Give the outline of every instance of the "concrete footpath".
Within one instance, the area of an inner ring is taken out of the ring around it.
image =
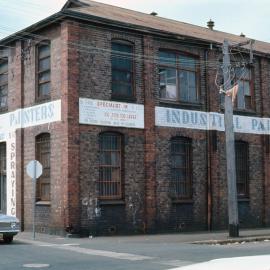
[[[164,242],[177,243],[209,244],[222,244],[242,242],[266,241],[270,240],[270,228],[265,228],[263,229],[240,230],[240,236],[236,238],[230,238],[228,232],[229,231],[203,232],[175,233],[169,234],[142,235],[122,236],[106,236],[92,237],[76,238],[62,237],[53,235],[43,234],[36,233],[36,237],[35,240],[45,242],[52,244],[56,244],[60,240],[65,240],[70,243],[75,242],[83,242],[91,240],[91,242],[95,243],[112,242],[142,242],[146,241],[152,243],[160,243]],[[14,238],[15,242],[17,240],[22,241],[33,240],[32,232],[22,232]]]

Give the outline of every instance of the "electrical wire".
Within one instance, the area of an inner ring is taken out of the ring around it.
[[[99,48],[89,44],[87,45],[79,44],[81,43],[68,42],[68,45],[76,47],[78,51],[83,52],[94,53],[98,54],[97,51],[101,51],[101,54],[107,53],[112,54],[116,54],[123,59],[133,59],[136,61],[144,61],[151,62],[156,64],[158,62],[158,58],[156,57],[146,56],[141,54],[137,54],[131,53],[132,54],[115,51],[114,51],[110,49]],[[18,39],[22,40],[26,40],[29,41],[29,38],[24,37],[24,35],[37,39],[43,40],[46,38],[47,40],[47,36],[44,36],[31,33],[27,32],[23,32],[22,35],[16,35]],[[198,62],[207,64],[209,68],[211,66],[216,67],[218,63],[217,61],[205,61],[201,59]],[[189,60],[185,61],[182,62],[185,64],[190,64]],[[166,60],[170,60],[169,58]]]

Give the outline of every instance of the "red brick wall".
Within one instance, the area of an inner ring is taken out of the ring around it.
[[[25,165],[35,157],[35,136],[43,132],[50,132],[52,153],[51,166],[51,205],[37,205],[37,214],[38,230],[43,231],[59,232],[68,227],[72,232],[97,233],[107,234],[113,226],[119,232],[136,232],[164,230],[172,230],[176,231],[198,229],[204,229],[211,224],[214,229],[227,227],[227,198],[224,132],[217,132],[216,138],[209,139],[210,132],[188,129],[155,127],[155,106],[159,106],[221,112],[219,92],[215,84],[215,79],[220,51],[203,48],[199,45],[155,37],[125,30],[98,27],[93,25],[84,25],[69,20],[45,29],[39,34],[50,39],[52,43],[51,55],[52,67],[52,100],[62,99],[62,122],[39,126],[17,131],[17,207],[19,215],[24,221],[26,229],[30,229],[32,220],[32,184],[25,172]],[[145,105],[145,129],[135,129],[79,125],[79,112],[78,101],[79,97],[107,100],[111,100],[111,41],[116,38],[128,40],[134,44],[135,53],[137,57],[135,62],[135,98],[132,102]],[[153,61],[161,48],[187,52],[197,55],[201,64],[199,72],[200,104],[191,106],[169,104],[159,99],[159,82],[158,67]],[[250,195],[249,200],[239,202],[240,226],[260,226],[270,224],[270,216],[268,209],[270,205],[269,154],[265,146],[267,141],[263,136],[237,133],[235,139],[249,142]],[[124,139],[124,196],[121,201],[106,203],[98,201],[97,187],[99,163],[98,136],[103,131],[113,131],[121,133]],[[15,48],[10,51],[9,104],[10,111],[23,106],[35,106],[35,42],[31,43],[23,62],[20,55],[21,45],[18,41]],[[184,136],[192,139],[192,164],[193,196],[192,201],[181,203],[174,203],[169,195],[170,163],[170,139],[175,136]],[[270,117],[269,94],[269,60],[256,58],[254,66],[255,112],[246,114],[261,117]],[[101,208],[101,215],[96,215],[95,210],[97,206]],[[24,47],[30,45],[24,40]],[[217,150],[212,145],[217,144]],[[137,56],[144,55],[144,59]]]

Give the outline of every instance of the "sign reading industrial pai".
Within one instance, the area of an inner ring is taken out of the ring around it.
[[[156,126],[160,126],[182,128],[223,131],[225,130],[224,121],[224,115],[219,113],[211,112],[206,112],[189,110],[177,109],[161,107],[155,107],[155,122]],[[246,117],[248,116],[233,115],[234,131],[237,132],[242,133],[259,134],[270,134],[270,118]]]
[[[79,120],[80,124],[98,125],[105,126],[112,126],[132,128],[144,128],[144,107],[143,105],[128,103],[99,100],[94,99],[80,98],[79,101]]]

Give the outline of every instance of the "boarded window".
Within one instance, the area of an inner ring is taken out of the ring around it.
[[[45,201],[49,201],[50,199],[50,161],[51,155],[50,138],[50,134],[46,133],[44,133],[36,137],[36,159],[42,164],[43,168],[43,173],[37,182],[37,200]]]
[[[186,56],[176,53],[161,51],[159,53],[159,71],[160,93],[160,98],[162,99],[174,101],[193,102],[193,103],[198,101],[197,78],[197,61],[194,57]]]
[[[191,169],[191,140],[187,138],[180,137],[172,138],[171,145],[171,192],[172,196],[176,199],[192,199],[192,192]]]
[[[241,141],[236,141],[235,144],[235,149],[236,169],[236,175],[237,189],[238,197],[248,197],[248,191],[249,175],[248,164],[249,160],[248,149],[248,143]]]
[[[48,44],[43,44],[38,46],[37,50],[38,56],[38,72],[37,76],[38,84],[37,95],[37,99],[49,99],[50,97],[51,83],[51,68],[50,49],[50,45]]]
[[[2,110],[7,108],[7,104],[8,88],[8,61],[5,57],[4,59],[0,59],[0,111],[2,108]]]
[[[99,138],[100,161],[99,172],[99,197],[102,199],[120,199],[122,196],[121,188],[122,180],[121,182],[122,174],[121,170],[122,158],[122,135],[115,133],[102,133]]]
[[[129,44],[120,42],[112,42],[112,64],[111,62],[112,70],[112,97],[132,98],[134,96],[133,89],[133,46]]]

